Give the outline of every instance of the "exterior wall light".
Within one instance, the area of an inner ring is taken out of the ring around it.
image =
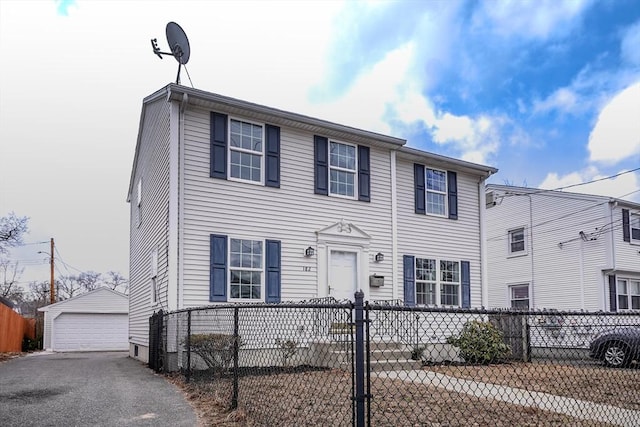
[[[380,262],[384,261],[384,254],[380,252],[378,252],[375,256],[374,258],[376,262]]]
[[[314,256],[315,252],[314,248],[310,246],[307,248],[306,248],[304,253],[305,257],[310,257]]]

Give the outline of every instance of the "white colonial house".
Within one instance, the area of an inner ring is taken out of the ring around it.
[[[488,286],[488,308],[508,307],[538,309],[605,311],[640,309],[640,204],[608,197],[491,184],[487,186],[486,235]]]
[[[401,300],[406,304],[470,307],[482,305],[482,215],[485,204],[485,180],[497,169],[404,147],[407,141],[178,85],[171,84],[144,99],[128,197],[131,210],[130,239],[130,354],[147,360],[149,316],[156,311],[225,303],[298,301],[319,298],[353,299],[354,291],[361,289],[367,300]]]

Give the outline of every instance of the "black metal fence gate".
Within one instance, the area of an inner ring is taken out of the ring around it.
[[[163,344],[164,320],[164,313],[162,309],[152,315],[149,319],[149,367],[156,372],[161,372],[163,369]]]

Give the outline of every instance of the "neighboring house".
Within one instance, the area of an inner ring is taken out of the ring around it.
[[[498,185],[487,185],[486,231],[488,276],[488,307],[510,307],[514,308],[604,311],[640,309],[640,204],[608,197]]]
[[[39,308],[38,311],[44,312],[44,349],[52,351],[106,351],[125,350],[129,349],[128,326],[129,297],[106,287],[101,287],[97,289],[63,301]]]
[[[467,307],[480,305],[482,289],[482,261],[481,214],[484,209],[484,182],[496,169],[404,147],[407,141],[186,87],[171,84],[144,99],[128,197],[131,210],[130,239],[130,354],[147,360],[149,318],[153,312],[232,302],[276,302],[322,298],[351,299],[358,288],[364,291],[367,300],[402,300],[407,304]]]

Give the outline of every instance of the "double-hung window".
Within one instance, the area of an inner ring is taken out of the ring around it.
[[[428,259],[416,258],[416,303],[420,305],[437,305],[437,278],[436,259]]]
[[[229,276],[229,291],[230,299],[243,300],[263,300],[263,241],[238,239],[230,239]]]
[[[263,149],[264,130],[262,125],[234,119],[230,119],[229,126],[229,154],[230,176],[232,178],[260,183],[263,181],[262,175],[264,154]]]
[[[640,281],[623,279],[617,279],[617,288],[618,310],[626,310],[630,309],[635,310],[640,310]]]
[[[509,287],[511,305],[510,305],[512,309],[527,310],[529,309],[529,284],[520,284],[518,285],[514,285]]]
[[[632,214],[634,213],[630,214],[630,233],[631,241],[638,243],[640,243],[640,214]]]
[[[517,255],[526,254],[525,233],[524,226],[516,229],[510,230],[508,232],[508,251],[509,255]]]
[[[425,168],[426,176],[426,213],[442,216],[446,215],[447,180],[446,171],[437,170],[435,169]]]
[[[354,198],[356,193],[357,165],[356,146],[348,144],[330,141],[329,146],[329,164],[330,174],[329,186],[330,194]]]
[[[460,262],[443,260],[416,258],[416,304],[424,305],[460,306]]]

